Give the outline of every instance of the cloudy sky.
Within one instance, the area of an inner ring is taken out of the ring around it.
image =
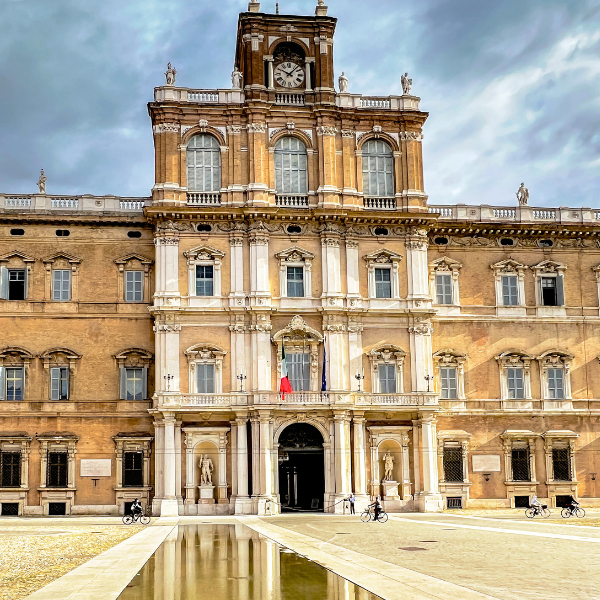
[[[600,206],[600,0],[328,0],[329,14],[339,18],[334,53],[337,74],[344,70],[350,81],[349,91],[369,95],[401,94],[400,76],[406,69],[414,80],[413,93],[422,97],[421,108],[430,112],[424,139],[426,189],[432,203],[516,204],[515,193],[522,180],[529,187],[533,206]],[[248,6],[243,0],[0,0],[0,192],[33,193],[41,166],[46,170],[49,194],[82,194],[149,195],[153,180],[153,153],[151,129],[146,107],[155,85],[162,85],[167,60],[177,68],[179,85],[196,88],[229,87],[234,56],[237,14]],[[280,0],[281,14],[313,14],[316,0]],[[262,1],[263,12],[274,12],[274,0]]]

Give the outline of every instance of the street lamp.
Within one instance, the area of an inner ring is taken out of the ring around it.
[[[166,382],[167,387],[167,391],[170,391],[170,383],[174,378],[175,377],[170,374],[168,374],[164,376],[164,378]]]
[[[427,392],[430,392],[430,382],[433,381],[434,377],[431,375],[427,374],[424,378],[427,382]]]
[[[241,372],[235,377],[240,381],[240,392],[244,392],[243,385],[243,381],[248,378],[247,377],[244,373],[243,375],[243,371],[239,371]]]
[[[357,378],[358,386],[358,390],[360,393],[361,389],[361,381],[364,380],[365,377],[364,372],[364,367],[361,374],[358,370],[355,376],[356,380]]]

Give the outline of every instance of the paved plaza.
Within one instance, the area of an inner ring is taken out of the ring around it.
[[[600,526],[600,514],[592,513],[583,521],[529,520],[520,512],[485,514],[394,514],[386,524],[360,522],[359,517],[312,514],[285,515],[267,518],[245,517],[157,519],[147,528],[127,528],[113,518],[0,520],[0,542],[5,550],[0,582],[1,599],[21,599],[38,587],[72,569],[67,575],[32,595],[32,600],[64,600],[68,599],[107,600],[116,598],[162,542],[176,531],[177,525],[240,523],[318,563],[371,592],[388,600],[452,599],[471,600],[489,598],[502,600],[517,599],[600,599]]]

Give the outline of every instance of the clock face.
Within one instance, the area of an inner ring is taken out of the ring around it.
[[[281,87],[294,88],[298,87],[303,83],[305,75],[303,69],[298,64],[288,61],[279,64],[274,71],[274,76],[276,81]]]

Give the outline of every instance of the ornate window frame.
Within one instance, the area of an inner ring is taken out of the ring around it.
[[[556,496],[571,494],[576,498],[578,485],[576,468],[575,451],[576,440],[580,435],[570,430],[549,430],[542,434],[546,461],[546,483],[548,486],[548,494],[553,506],[556,506]],[[571,481],[554,480],[553,451],[556,448],[568,448],[569,452]]]
[[[371,364],[371,392],[375,394],[384,393],[380,391],[379,369],[379,365],[384,364],[395,364],[396,389],[396,394],[400,394],[404,393],[404,385],[403,370],[404,360],[408,353],[398,346],[390,344],[383,344],[377,346],[366,354]]]
[[[137,498],[141,501],[144,506],[148,506],[150,499],[150,491],[152,490],[150,474],[151,470],[151,460],[153,436],[149,434],[120,432],[112,438],[115,443],[115,461],[116,465],[115,478],[116,503],[119,508],[119,514],[124,514],[125,503],[130,502]],[[141,452],[143,455],[143,482],[142,486],[133,487],[131,486],[123,487],[123,459],[125,452]]]
[[[117,290],[118,296],[117,303],[132,304],[149,303],[151,298],[150,275],[151,266],[154,264],[154,261],[136,253],[130,253],[114,261],[118,268],[118,273]],[[126,301],[125,296],[125,272],[130,270],[139,271],[143,271],[144,275],[143,296],[143,300],[135,302]]]
[[[462,507],[466,509],[469,498],[469,489],[472,484],[469,480],[468,457],[468,450],[472,434],[462,430],[440,430],[437,434],[437,448],[438,470],[439,484],[440,492],[444,500],[444,504],[447,508],[447,504],[446,497],[462,496]],[[462,461],[463,481],[457,482],[448,482],[445,480],[444,463],[444,451],[446,448],[453,449],[461,449]]]
[[[189,367],[189,385],[188,389],[190,394],[198,394],[197,386],[196,369],[198,364],[215,364],[215,394],[223,394],[223,361],[227,351],[212,343],[199,343],[188,348],[185,352]]]
[[[505,316],[526,315],[525,287],[524,284],[525,270],[529,268],[521,263],[511,258],[489,265],[494,272],[495,280],[496,302],[496,314],[499,316]],[[502,281],[502,276],[513,276],[517,277],[518,296],[518,304],[513,306],[505,306],[503,303],[504,299]]]
[[[436,389],[440,395],[440,400],[447,402],[454,402],[459,403],[462,408],[466,399],[465,393],[464,376],[464,364],[467,358],[466,354],[462,354],[450,349],[441,349],[433,354],[433,358],[435,378]],[[441,398],[441,368],[455,368],[457,376],[457,398],[453,399],[445,399]],[[454,407],[459,409],[459,406]]]
[[[459,272],[463,265],[458,261],[452,259],[446,256],[444,256],[429,262],[429,276],[430,294],[432,298],[432,302],[439,314],[460,314],[459,276]],[[452,281],[452,304],[437,304],[437,292],[436,275],[451,275]]]
[[[506,430],[500,436],[502,442],[504,457],[504,467],[506,492],[512,508],[514,508],[515,496],[520,496],[527,495],[530,497],[536,494],[537,486],[540,482],[537,480],[536,465],[536,449],[537,439],[541,438],[541,434],[535,433],[529,430]],[[513,480],[512,449],[527,448],[529,455],[529,480]]]
[[[31,290],[29,284],[30,279],[36,259],[20,251],[13,251],[0,256],[0,299],[15,302],[19,302],[31,301]],[[8,300],[8,271],[14,269],[25,270],[25,296],[23,300]]]
[[[194,305],[213,305],[216,299],[222,299],[222,291],[221,266],[226,253],[207,245],[201,245],[185,252],[184,255],[187,259],[188,271],[188,296],[190,300],[193,299]],[[213,296],[196,296],[196,266],[213,266]]]
[[[22,400],[14,400],[18,402],[27,401],[30,397],[29,390],[29,369],[31,361],[36,357],[24,348],[13,346],[3,348],[0,352],[0,401],[6,401],[6,368],[23,368],[23,396]]]
[[[280,275],[279,279],[280,287],[280,298],[288,298],[287,291],[287,267],[299,267],[303,268],[303,274],[304,298],[312,298],[312,276],[311,278],[312,262],[316,255],[297,246],[293,246],[274,255],[279,260],[280,266]],[[294,300],[298,300],[298,297],[293,297]]]
[[[324,339],[322,335],[316,330],[310,327],[300,315],[295,315],[288,325],[273,335],[272,340],[277,346],[277,379],[280,380],[281,372],[282,345],[285,340],[286,353],[300,352],[304,350],[309,352],[310,356],[310,392],[318,392],[321,388],[321,382],[319,378],[319,345],[323,343]]]
[[[58,302],[76,302],[79,300],[78,287],[78,281],[79,269],[82,259],[64,252],[57,252],[41,260],[45,267],[45,275],[44,296],[47,301]],[[54,278],[53,274],[54,270],[68,270],[71,272],[70,289],[70,296],[69,300],[53,300]]]
[[[133,402],[138,402],[146,400],[153,395],[149,393],[148,384],[150,380],[149,373],[150,366],[153,358],[153,354],[146,350],[138,348],[130,348],[121,351],[114,356],[119,370],[119,392],[118,397],[122,400]],[[142,368],[142,400],[126,400],[126,395],[124,387],[124,369],[129,368]]]
[[[20,473],[20,485],[13,487],[4,487],[0,488],[1,497],[3,502],[13,502],[18,503],[18,516],[22,516],[24,512],[24,507],[27,503],[27,493],[29,490],[29,457],[31,450],[31,443],[32,437],[22,433],[17,433],[13,434],[0,434],[0,452],[19,452],[21,456]]]
[[[537,359],[539,363],[540,370],[541,390],[541,396],[544,401],[544,408],[550,409],[563,408],[572,408],[571,373],[571,366],[574,356],[568,353],[557,350],[550,350],[541,354]],[[551,368],[563,369],[563,385],[564,397],[561,399],[550,398],[549,390],[548,371]]]
[[[399,272],[399,265],[403,258],[402,254],[383,248],[364,256],[368,273],[368,296],[371,301],[379,301],[383,302],[400,299]],[[391,286],[391,298],[376,298],[375,268],[389,268],[391,272],[390,274]]]
[[[531,268],[534,273],[535,281],[536,305],[536,312],[537,316],[566,316],[566,303],[565,294],[564,275],[567,267],[555,261],[549,260],[544,260],[533,266]],[[560,279],[562,290],[562,305],[554,306],[544,306],[542,300],[542,290],[541,283],[542,277],[555,277]]]
[[[495,357],[498,363],[500,374],[501,400],[503,401],[503,408],[532,408],[531,381],[531,363],[534,358],[525,352],[518,350],[509,350]],[[523,368],[524,395],[526,397],[522,399],[513,399],[509,398],[508,391],[507,368]]]
[[[71,350],[64,348],[53,348],[43,352],[40,356],[43,364],[44,373],[43,392],[43,401],[50,401],[55,402],[61,400],[51,400],[51,369],[64,367],[69,369],[68,386],[68,392],[67,401],[72,399],[77,363],[83,356]]]

